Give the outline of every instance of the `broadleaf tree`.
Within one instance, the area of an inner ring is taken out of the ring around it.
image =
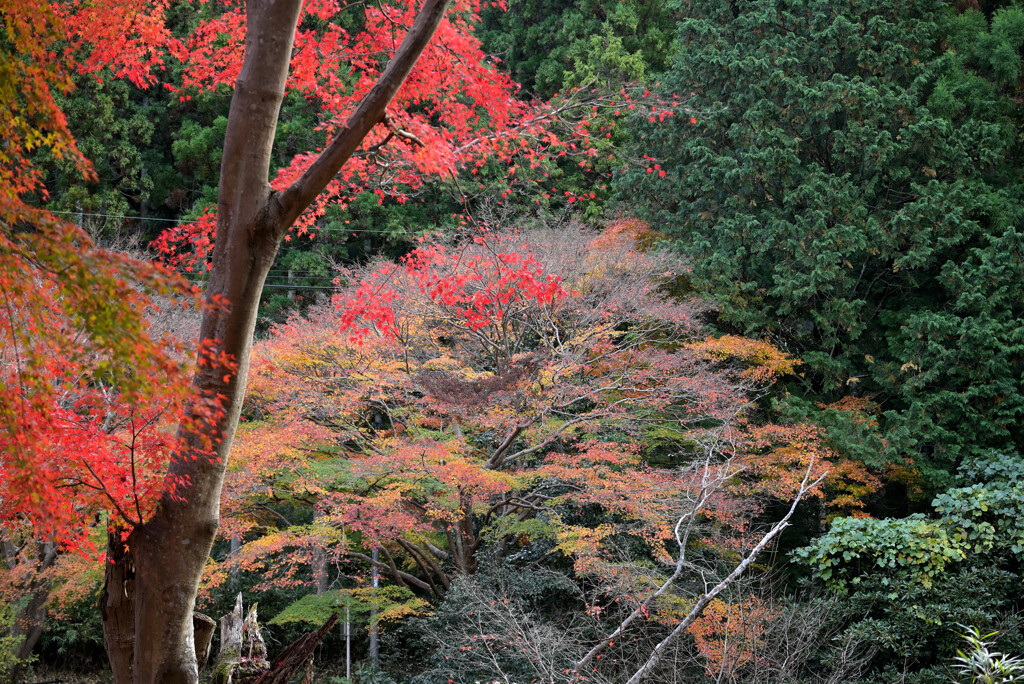
[[[104,620],[108,652],[117,682],[195,681],[197,677],[191,615],[197,586],[217,525],[219,491],[243,394],[257,302],[263,281],[285,234],[370,135],[368,158],[394,140],[410,174],[452,170],[460,152],[451,140],[473,135],[473,153],[496,150],[473,124],[484,118],[493,126],[511,127],[522,111],[504,105],[510,82],[488,66],[470,33],[477,4],[461,1],[447,20],[448,0],[361,7],[363,29],[350,35],[329,21],[347,8],[336,3],[258,2],[242,7],[223,6],[200,21],[188,39],[173,36],[169,3],[123,2],[71,7],[28,0],[4,7],[5,27],[14,49],[4,63],[24,89],[4,99],[14,110],[5,120],[14,153],[24,155],[40,143],[74,157],[73,142],[47,88],[68,83],[62,56],[89,73],[107,69],[142,86],[156,84],[169,59],[185,61],[181,98],[190,98],[189,88],[234,86],[221,163],[220,187],[214,235],[196,234],[192,247],[202,253],[209,246],[211,266],[199,347],[201,360],[193,382],[195,396],[180,424],[164,487],[152,514],[120,520],[129,529],[111,532]],[[270,166],[279,107],[288,87],[318,94],[330,140],[325,149],[300,158],[271,186]],[[50,236],[23,198],[34,189],[35,175],[22,173],[22,156],[4,159],[5,217],[10,228],[32,219],[39,228],[16,238],[24,242]],[[136,303],[127,291],[116,294],[91,286],[97,275],[81,267],[82,278],[56,278],[53,282],[83,300],[68,313],[73,319],[97,311],[113,327],[110,299]],[[168,373],[151,367],[153,354],[141,353],[139,363],[118,365],[137,371],[145,386],[159,387]],[[387,107],[412,72],[402,105],[434,105],[415,121],[404,109]],[[10,387],[29,387],[35,368],[20,367]],[[437,30],[441,36],[418,71],[412,69]],[[129,330],[92,339],[136,342]],[[67,232],[61,247],[75,258],[82,252]],[[452,113],[442,108],[458,105],[461,128],[453,131]],[[364,55],[348,63],[329,63],[350,54]],[[434,132],[425,123],[435,117],[443,124]],[[57,446],[39,434],[28,441]],[[220,410],[211,413],[208,399],[216,400]],[[32,115],[45,125],[33,126]]]
[[[0,540],[6,580],[26,590],[17,605],[13,628],[22,657],[28,655],[41,630],[42,608],[50,588],[49,571],[63,549],[95,553],[87,524],[102,510],[113,510],[136,523],[151,512],[155,495],[164,489],[163,469],[178,442],[165,424],[180,416],[190,391],[181,330],[155,323],[155,305],[174,311],[173,296],[188,294],[181,282],[164,269],[100,248],[82,228],[37,207],[49,197],[38,158],[59,160],[84,179],[95,178],[95,171],[76,146],[57,98],[72,88],[72,72],[56,46],[66,36],[59,10],[39,2],[7,3],[0,12],[4,28],[0,56],[3,150],[0,154],[0,330]]]
[[[685,266],[671,255],[637,247],[651,232],[638,222],[625,221],[600,234],[573,228],[487,233],[454,245],[428,240],[399,263],[375,264],[353,274],[333,307],[279,327],[255,348],[253,377],[224,498],[225,535],[246,542],[209,571],[209,588],[241,572],[258,574],[260,591],[346,586],[372,567],[397,586],[438,601],[458,580],[478,573],[483,558],[505,559],[538,542],[569,562],[578,581],[599,583],[641,612],[671,623],[679,600],[665,577],[622,560],[636,554],[659,567],[672,566],[677,520],[692,515],[693,545],[684,540],[681,551],[727,558],[754,545],[758,533],[748,525],[768,501],[786,501],[801,492],[801,478],[810,464],[830,476],[810,493],[840,509],[861,504],[845,496],[846,487],[878,485],[869,474],[834,457],[815,427],[759,424],[751,397],[796,366],[796,361],[761,341],[703,336],[699,301],[673,299],[670,285]]]

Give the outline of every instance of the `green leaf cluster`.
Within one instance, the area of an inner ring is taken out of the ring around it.
[[[935,517],[917,514],[902,518],[875,519],[865,518],[838,518],[828,532],[794,553],[794,560],[809,567],[833,591],[844,593],[867,577],[878,577],[883,586],[897,580],[913,580],[930,589],[937,577],[951,570],[950,566],[972,558],[1012,556],[1019,562],[1024,559],[1024,459],[995,454],[986,459],[971,459],[959,471],[960,480],[970,484],[948,489],[932,500]]]
[[[883,682],[912,673],[907,682],[949,681],[941,678],[945,665],[957,653],[957,623],[1001,630],[1001,646],[1017,653],[1022,646],[1020,629],[1014,616],[1019,593],[1024,502],[1024,459],[994,454],[984,458],[966,460],[957,474],[962,486],[951,488],[933,498],[934,517],[920,514],[901,519],[837,519],[829,532],[793,554],[794,561],[809,567],[820,581],[840,598],[851,632],[880,650],[872,665],[873,681]]]
[[[913,578],[929,589],[935,578],[946,570],[947,565],[964,559],[967,555],[964,546],[958,535],[952,533],[944,522],[930,520],[920,513],[901,519],[842,518],[835,520],[829,533],[817,539],[810,545],[794,552],[795,559],[811,566],[816,575],[835,591],[845,594],[851,585],[859,584],[866,573],[880,572],[882,585],[890,585],[892,575]]]
[[[980,553],[996,550],[1009,553],[1019,562],[1024,561],[1024,465],[1024,459],[996,455],[986,461],[970,461],[961,472],[961,478],[970,481],[980,476],[979,480],[965,486],[950,489],[938,495],[932,503],[935,510],[950,525],[961,542],[973,547],[973,552]]]
[[[24,666],[26,663],[16,655],[16,650],[24,639],[24,635],[13,636],[11,630],[15,621],[18,604],[0,603],[0,677],[9,677],[16,668]]]
[[[507,12],[494,8],[484,12],[482,29],[479,34],[487,52],[499,56],[512,75],[528,93],[545,99],[565,89],[586,84],[619,84],[626,81],[640,81],[664,68],[673,36],[675,9],[661,0],[521,0],[511,2]]]
[[[770,337],[802,357],[811,371],[800,390],[830,401],[848,394],[874,397],[885,406],[882,429],[896,453],[912,454],[931,482],[943,482],[959,458],[993,449],[1012,452],[1024,444],[1024,325],[1024,252],[1021,241],[1019,111],[1010,98],[1014,60],[1019,60],[1019,10],[1003,9],[990,22],[976,13],[955,18],[939,0],[839,2],[835,0],[758,0],[724,3],[699,0],[682,3],[674,63],[661,80],[668,92],[693,92],[698,99],[696,125],[677,117],[673,126],[647,130],[642,151],[659,160],[667,176],[629,172],[619,186],[621,194],[670,231],[679,249],[693,256],[693,282],[718,299],[721,326]]]
[[[347,608],[349,617],[354,623],[363,625],[415,613],[424,610],[428,605],[424,600],[414,596],[408,588],[386,585],[375,588],[364,587],[352,590],[335,590],[317,594],[308,594],[291,603],[271,619],[268,624],[275,625],[282,625],[290,623],[301,623],[316,626],[323,625],[335,611],[344,616]]]

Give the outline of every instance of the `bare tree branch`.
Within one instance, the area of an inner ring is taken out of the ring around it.
[[[825,473],[811,481],[811,476],[814,462],[812,458],[798,492],[785,516],[771,527],[754,547],[743,561],[727,576],[700,598],[688,614],[675,628],[672,632],[655,647],[648,659],[627,682],[627,684],[637,684],[647,677],[661,659],[666,648],[674,642],[684,630],[688,628],[701,614],[714,598],[742,575],[756,559],[761,552],[786,528],[799,503],[807,492],[817,486],[824,479]]]

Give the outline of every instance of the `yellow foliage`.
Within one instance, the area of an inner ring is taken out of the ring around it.
[[[731,335],[725,335],[718,337],[710,336],[701,341],[685,345],[702,358],[723,362],[736,361],[749,366],[742,371],[743,375],[759,382],[772,383],[780,376],[795,374],[795,367],[802,362],[798,358],[793,357],[767,342]]]

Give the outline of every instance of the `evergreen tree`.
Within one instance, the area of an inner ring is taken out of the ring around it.
[[[801,355],[812,370],[807,388],[817,399],[856,395],[873,397],[881,406],[889,448],[918,456],[918,467],[938,479],[968,452],[1019,449],[1024,439],[1019,423],[1024,412],[1024,304],[1024,248],[1022,244],[1016,110],[1009,98],[1019,71],[1022,24],[1015,9],[997,11],[991,27],[979,13],[955,19],[939,0],[918,0],[895,4],[881,0],[735,0],[725,3],[697,0],[683,4],[675,61],[663,80],[672,92],[695,92],[710,111],[649,134],[646,150],[665,172],[627,175],[621,187],[665,224],[694,261],[694,282],[718,296],[723,324],[769,337]]]
[[[502,59],[513,76],[529,94],[545,98],[566,88],[591,83],[618,85],[622,80],[640,81],[665,67],[674,28],[675,10],[662,0],[512,0],[506,11],[495,6],[484,13],[481,37],[486,50]]]

